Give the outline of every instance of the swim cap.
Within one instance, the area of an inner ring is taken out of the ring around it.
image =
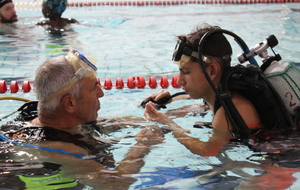
[[[61,15],[66,9],[67,4],[68,4],[67,0],[44,0],[44,2],[45,6],[51,10],[54,14]]]
[[[12,2],[12,0],[0,0],[0,8],[1,8],[6,4]]]

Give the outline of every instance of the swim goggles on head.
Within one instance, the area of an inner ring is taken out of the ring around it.
[[[69,64],[73,69],[75,73],[73,77],[64,85],[56,91],[48,95],[42,102],[47,102],[51,100],[63,92],[70,89],[77,81],[81,80],[84,76],[89,77],[96,77],[96,74],[97,68],[91,61],[93,60],[94,63],[96,63],[96,58],[92,57],[89,57],[89,61],[84,55],[79,53],[77,50],[71,49],[65,57],[67,60]]]

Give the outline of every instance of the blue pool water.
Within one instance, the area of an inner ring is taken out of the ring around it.
[[[63,16],[75,18],[83,24],[73,26],[69,31],[65,31],[60,34],[49,34],[41,27],[34,27],[35,23],[42,19],[39,7],[17,8],[21,30],[17,30],[13,33],[0,36],[0,79],[6,80],[8,85],[14,80],[21,82],[25,80],[33,81],[36,68],[47,59],[54,56],[65,55],[70,46],[86,55],[95,56],[98,60],[97,65],[99,69],[98,76],[102,82],[107,78],[114,80],[118,77],[122,77],[125,82],[128,76],[144,76],[147,80],[149,76],[155,76],[158,80],[162,75],[170,78],[177,73],[178,67],[171,63],[172,52],[175,45],[174,36],[188,33],[199,23],[207,22],[212,25],[218,25],[239,35],[250,47],[265,39],[273,33],[277,38],[280,44],[273,49],[281,55],[284,61],[299,62],[300,24],[300,3],[291,3],[289,4],[211,5],[195,4],[172,6],[147,6],[143,7],[123,6],[69,7]],[[251,189],[251,185],[251,181],[259,177],[264,171],[268,158],[256,155],[244,145],[234,143],[230,143],[224,147],[219,155],[215,157],[203,157],[191,153],[174,139],[171,133],[166,133],[164,142],[154,147],[149,155],[145,159],[145,165],[139,173],[133,176],[137,180],[127,189]],[[147,85],[145,89],[121,89],[104,90],[105,96],[100,99],[101,103],[100,117],[119,117],[131,115],[137,117],[143,117],[143,109],[137,107],[144,97],[161,89],[160,85],[155,89],[150,89]],[[128,149],[136,142],[132,137],[142,128],[151,123],[140,122],[138,128],[129,127],[110,134],[121,139],[113,151],[116,161],[121,161]],[[184,117],[175,119],[182,127],[191,130],[191,135],[206,141],[210,134],[210,129],[201,129],[192,127],[198,121],[212,121],[211,112],[204,116],[189,113]],[[0,172],[0,181],[13,188],[14,181],[10,182],[7,171],[11,171],[11,175],[20,174],[35,164],[11,165],[2,163],[2,167],[8,169]],[[0,118],[16,110],[23,102],[12,100],[2,100],[0,106]],[[164,112],[183,106],[202,102],[201,99],[175,102],[168,106]],[[281,161],[289,168],[299,168],[296,156],[280,157]],[[300,173],[294,172],[289,175],[296,179],[287,187],[280,189],[298,189],[300,185]],[[34,92],[25,93],[21,92],[0,94],[0,96],[15,96],[35,100]],[[83,176],[79,173],[75,176],[80,181],[90,180],[89,176]],[[293,143],[293,150],[298,150],[297,138],[287,139]],[[239,46],[233,42],[234,55],[241,53]],[[13,119],[17,115],[13,114],[0,122],[2,124]],[[282,178],[288,174],[274,171],[275,177]],[[290,148],[290,144],[278,143],[273,146]],[[170,86],[167,90],[173,93],[181,91]],[[21,157],[15,161],[27,163]],[[241,182],[248,180],[250,184],[246,185]],[[39,161],[32,158],[31,163]],[[232,62],[237,64],[237,59]],[[16,155],[23,154],[19,151]]]

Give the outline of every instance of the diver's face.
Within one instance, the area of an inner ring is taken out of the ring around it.
[[[200,98],[205,100],[210,96],[211,88],[204,74],[201,69],[200,64],[197,62],[192,62],[190,61],[179,66],[179,77],[177,83],[182,86],[182,88],[185,92],[189,94],[191,98],[196,99],[200,99]]]
[[[14,7],[14,3],[11,2],[4,5],[4,6],[0,8],[0,19],[1,23],[12,23],[18,21],[18,18]]]
[[[82,79],[84,84],[82,90],[82,98],[78,99],[76,103],[77,107],[76,111],[77,115],[77,119],[78,117],[82,122],[93,121],[97,119],[98,113],[97,113],[100,108],[100,103],[99,98],[103,97],[105,95],[104,94],[96,78],[84,78]]]

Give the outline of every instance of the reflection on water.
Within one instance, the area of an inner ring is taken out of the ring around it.
[[[35,12],[24,10],[19,12],[20,22],[16,25],[23,30],[5,29],[6,33],[0,36],[0,78],[9,82],[13,80],[33,80],[36,68],[47,59],[54,56],[63,55],[72,47],[85,54],[97,57],[99,70],[98,77],[102,79],[106,77],[112,78],[134,76],[156,76],[169,75],[177,73],[177,66],[170,63],[174,44],[174,36],[188,32],[199,22],[206,22],[217,25],[234,32],[239,35],[251,46],[263,40],[272,33],[280,40],[275,52],[280,53],[284,61],[290,61],[299,62],[299,22],[300,18],[298,2],[293,4],[257,5],[193,5],[150,7],[91,7],[79,8],[73,7],[68,9],[65,16],[78,19],[83,25],[73,25],[70,29],[57,32],[50,32],[41,27],[34,26],[41,16],[39,9]],[[246,145],[236,142],[231,142],[224,146],[217,157],[203,157],[191,153],[173,137],[172,133],[166,130],[164,143],[153,146],[151,152],[145,159],[145,164],[138,174],[117,177],[107,171],[96,170],[89,164],[84,165],[78,159],[75,163],[68,159],[64,165],[57,164],[55,160],[47,160],[45,155],[52,153],[33,148],[16,145],[6,142],[1,142],[0,157],[0,179],[2,188],[19,189],[25,187],[44,189],[51,188],[54,183],[57,188],[82,189],[92,189],[87,184],[91,186],[112,189],[220,189],[277,189],[299,189],[299,143],[298,132],[282,139],[273,139],[257,145],[256,150],[251,149]],[[101,109],[98,116],[115,119],[103,121],[99,119],[98,124],[103,126],[104,137],[114,142],[111,150],[117,163],[122,160],[130,147],[136,143],[134,137],[142,128],[153,124],[142,120],[143,110],[137,106],[148,95],[161,89],[131,89],[105,91],[105,95],[101,100]],[[191,131],[191,135],[202,140],[208,139],[211,134],[211,129],[207,127],[194,127],[197,122],[211,122],[211,112],[199,113],[199,107],[191,107],[186,111],[181,109],[176,113],[176,109],[182,106],[203,103],[196,100],[174,102],[165,109],[165,113],[180,116],[174,120],[185,128]],[[21,104],[12,100],[0,103],[0,114],[1,118],[17,109]],[[33,93],[24,94],[20,92],[16,94],[5,94],[36,100]],[[9,120],[13,120],[16,114],[1,121],[1,125]],[[240,53],[240,47],[233,47],[235,56]],[[173,94],[180,90],[168,88]],[[131,115],[125,121],[119,118]],[[115,128],[121,124],[122,128]]]

